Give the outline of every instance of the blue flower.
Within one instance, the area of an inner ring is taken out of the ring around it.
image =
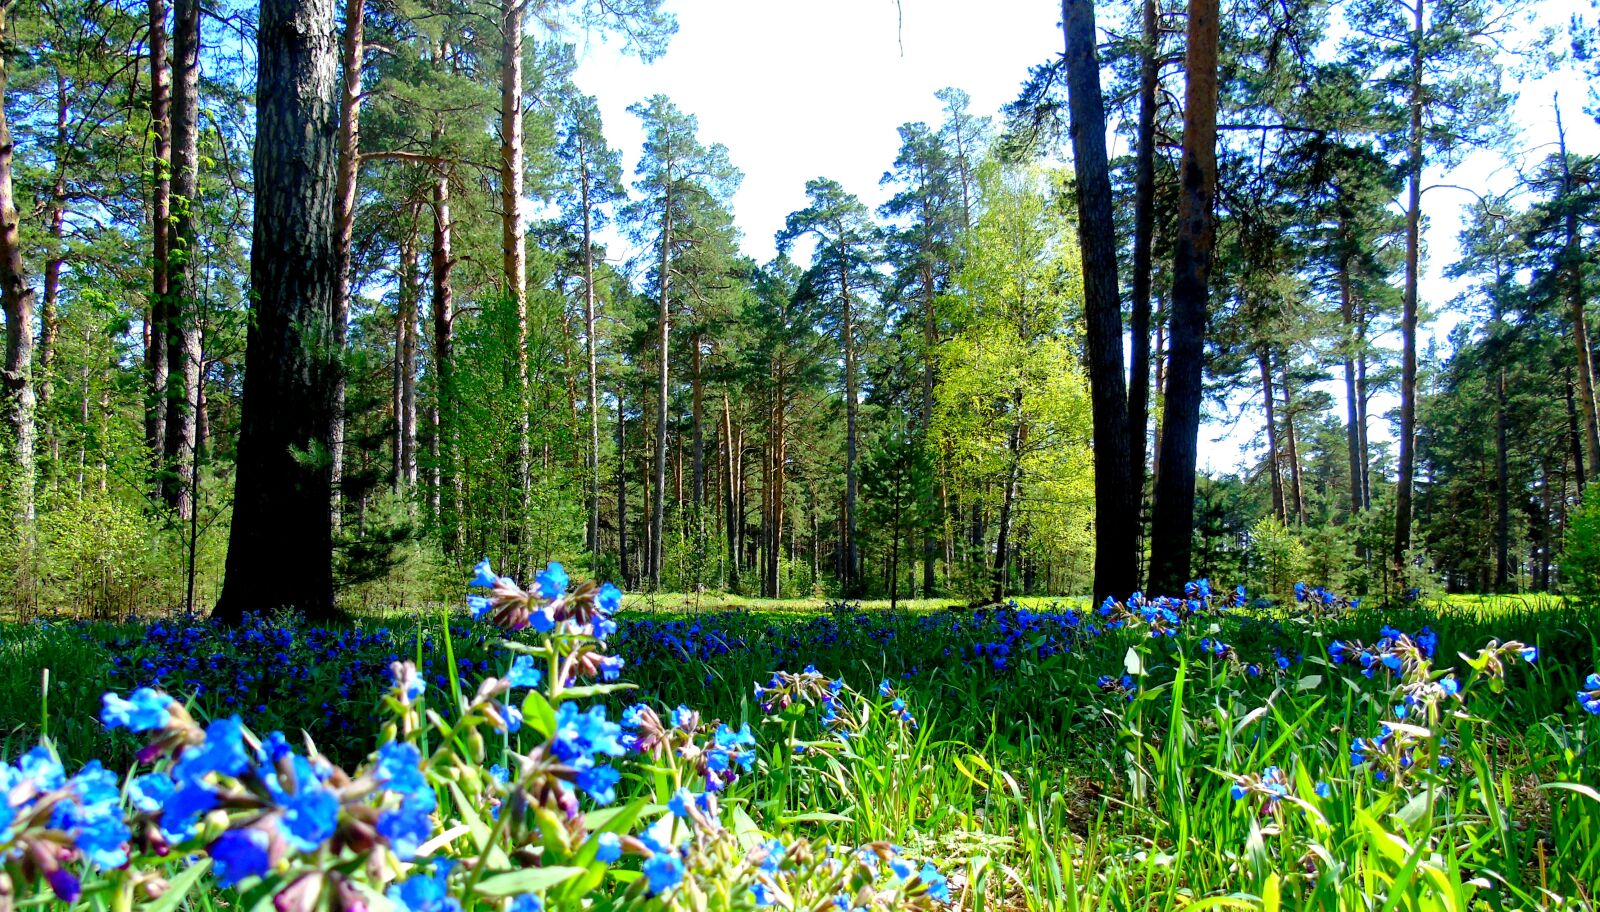
[[[101,721],[109,729],[126,728],[133,733],[141,733],[163,729],[170,723],[170,709],[174,703],[171,697],[146,687],[135,690],[126,701],[114,692],[107,692],[102,697]]]
[[[448,860],[436,860],[434,875],[415,875],[404,881],[391,885],[385,893],[385,897],[395,904],[403,912],[461,912],[462,907],[459,901],[448,896],[447,878],[453,864]]]
[[[194,835],[201,816],[217,806],[217,795],[208,787],[195,781],[185,781],[178,785],[163,804],[160,826],[163,835],[168,841],[177,843],[185,841]]]
[[[610,864],[620,859],[622,850],[620,837],[616,833],[608,832],[601,832],[596,838],[597,845],[595,859],[601,863]]]
[[[536,578],[539,594],[546,599],[554,600],[565,594],[570,583],[569,577],[560,562],[551,562],[546,569],[538,574]]]
[[[515,658],[506,677],[506,683],[513,688],[537,688],[542,682],[543,676],[542,672],[535,664],[532,656],[523,654]]]
[[[543,912],[544,907],[542,901],[536,894],[523,894],[513,899],[509,905],[508,912]]]
[[[279,822],[279,827],[289,845],[301,853],[315,852],[336,831],[340,805],[332,791],[315,782],[300,781],[300,792],[288,797],[284,804],[284,812]]]
[[[492,610],[492,601],[488,598],[480,596],[468,596],[467,602],[474,619],[481,620]]]
[[[225,887],[233,887],[245,878],[264,875],[270,867],[269,851],[270,839],[266,833],[253,828],[226,831],[210,845],[209,853],[213,859],[220,884]]]
[[[927,885],[929,896],[937,901],[948,904],[951,900],[947,879],[930,863],[924,863],[918,875],[919,880]]]
[[[499,579],[492,569],[489,561],[485,556],[474,568],[474,575],[468,586],[493,588]]]
[[[597,608],[606,614],[613,614],[620,610],[622,593],[616,586],[608,582],[600,587],[595,597]]]
[[[574,762],[574,766],[577,771],[576,780],[577,787],[589,795],[598,805],[607,805],[615,801],[615,786],[620,780],[620,773],[609,765],[597,765],[591,758],[583,757]]]
[[[658,895],[679,885],[684,880],[685,872],[683,864],[675,855],[664,853],[657,853],[645,862],[641,870],[647,878],[650,894]]]
[[[212,772],[231,777],[240,776],[251,767],[251,755],[244,743],[242,721],[236,716],[214,720],[207,728],[204,742],[185,751],[173,769],[173,777],[177,780],[194,780]]]
[[[757,881],[750,886],[749,891],[755,903],[758,908],[765,908],[776,902],[776,893],[764,883]]]
[[[136,810],[149,814],[159,813],[163,806],[173,793],[176,786],[172,779],[164,773],[150,773],[134,778],[129,784],[128,790],[130,802]]]
[[[1538,650],[1536,646],[1527,645],[1522,647],[1520,651],[1521,656],[1527,663],[1531,664],[1536,662],[1538,655]]]
[[[694,795],[685,788],[680,787],[669,800],[668,805],[669,810],[678,818],[687,818],[690,813],[690,807],[694,805],[695,801]]]
[[[377,832],[386,839],[393,853],[403,862],[414,859],[420,847],[431,836],[432,830],[428,812],[415,805],[403,804],[399,809],[383,811],[378,820]]]
[[[574,702],[562,703],[557,715],[557,726],[551,750],[564,762],[571,764],[580,757],[621,756],[627,752],[620,740],[622,733],[621,726],[607,721],[605,707],[597,704],[586,713],[579,712]]]
[[[1303,582],[1296,582],[1294,585],[1294,595],[1297,602],[1304,602],[1307,597],[1307,585]]]
[[[1331,796],[1331,788],[1327,782],[1317,782],[1314,786],[1314,792],[1318,798],[1326,799]]]

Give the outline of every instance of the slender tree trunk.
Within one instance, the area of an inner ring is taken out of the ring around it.
[[[1306,521],[1306,511],[1302,480],[1302,473],[1300,464],[1291,378],[1288,365],[1288,357],[1281,363],[1284,404],[1283,419],[1285,432],[1286,458],[1289,465],[1294,518],[1296,523],[1304,525]]]
[[[1139,100],[1136,146],[1132,292],[1132,304],[1129,324],[1130,352],[1129,396],[1128,411],[1130,484],[1135,494],[1135,504],[1142,513],[1149,411],[1152,290],[1155,184],[1156,98],[1159,87],[1160,35],[1156,0],[1143,0]]]
[[[616,484],[617,494],[617,527],[619,571],[625,586],[632,587],[635,582],[630,571],[627,506],[626,410],[624,406],[623,389],[620,376],[616,390],[617,410],[616,434],[617,460]]]
[[[1355,360],[1352,349],[1356,344],[1356,306],[1349,271],[1349,255],[1340,255],[1337,268],[1337,283],[1340,297],[1341,315],[1345,337],[1341,346],[1347,417],[1346,431],[1350,495],[1350,512],[1352,517],[1365,507],[1362,449],[1362,434],[1360,428],[1360,409]],[[1341,220],[1341,244],[1349,241],[1344,235],[1344,227]]]
[[[667,188],[662,213],[661,248],[659,253],[657,378],[656,445],[648,572],[649,583],[652,590],[658,590],[660,586],[666,465],[667,423],[669,395],[670,331],[670,286],[673,186],[669,165],[666,184]]]
[[[589,441],[587,469],[589,478],[588,541],[592,572],[597,572],[601,547],[600,540],[600,512],[601,480],[599,462],[600,432],[600,411],[597,348],[597,319],[592,232],[591,176],[586,146],[580,144],[580,185],[583,216],[583,245],[585,341],[587,387],[587,407],[589,415]]]
[[[936,293],[931,238],[933,227],[930,198],[925,179],[921,203],[923,224],[920,263],[920,277],[922,286],[923,348],[923,363],[920,414],[922,437],[918,444],[926,449],[931,445],[936,383],[934,364],[939,343],[936,310]],[[922,598],[932,597],[936,586],[939,543],[936,533],[938,516],[936,508],[931,518],[924,518],[925,528],[922,544]]]
[[[55,159],[52,178],[47,229],[50,240],[48,257],[45,264],[38,350],[37,401],[41,410],[50,402],[59,320],[59,300],[62,270],[65,260],[65,227],[67,167],[66,162],[71,153],[68,147],[68,87],[64,78],[57,78],[56,108]],[[47,449],[53,462],[58,447],[57,436],[46,418],[44,431],[47,441]]]
[[[1370,509],[1372,505],[1371,459],[1368,441],[1368,408],[1369,398],[1367,377],[1366,330],[1366,315],[1363,308],[1357,308],[1356,386],[1357,390],[1357,428],[1360,437],[1359,444],[1361,463],[1361,499],[1362,509]]]
[[[145,368],[147,385],[145,423],[146,444],[154,462],[159,465],[165,444],[166,428],[165,392],[167,383],[166,341],[167,337],[169,235],[171,226],[171,174],[170,72],[168,68],[165,0],[149,0],[149,42],[151,83],[150,112],[153,136],[152,167],[152,287],[145,330]]]
[[[1597,415],[1595,371],[1587,324],[1583,269],[1584,261],[1576,206],[1570,202],[1574,190],[1559,105],[1556,114],[1559,143],[1559,154],[1562,166],[1562,195],[1569,200],[1564,218],[1565,244],[1561,257],[1565,276],[1574,347],[1576,351],[1576,371],[1590,470],[1600,463],[1600,419]]]
[[[1264,346],[1257,349],[1257,359],[1261,379],[1268,454],[1268,471],[1270,478],[1274,515],[1280,523],[1287,523],[1287,515],[1280,463],[1280,448],[1277,436],[1277,422],[1275,414],[1275,396],[1269,352]]]
[[[1094,0],[1062,0],[1073,161],[1078,180],[1076,186],[1094,441],[1096,534],[1094,598],[1097,602],[1107,596],[1127,597],[1137,586],[1138,499],[1133,487],[1127,391],[1123,364],[1122,322],[1117,280],[1116,239],[1105,137],[1105,110],[1101,91]]]
[[[1576,488],[1580,493],[1586,486],[1587,474],[1585,464],[1583,440],[1580,434],[1579,414],[1571,368],[1566,373],[1565,396],[1569,427],[1568,432],[1573,468],[1573,477],[1576,483]]]
[[[195,220],[199,210],[198,151],[200,0],[174,0],[172,131],[172,192],[174,214],[168,261],[168,291],[166,423],[163,481],[165,500],[179,520],[189,519],[193,498],[189,483],[196,439],[194,404],[198,399],[200,357],[200,320],[196,273],[200,254]]]
[[[734,436],[731,412],[731,405],[728,392],[723,390],[722,429],[726,449],[725,478],[725,532],[729,557],[730,589],[738,592],[740,581],[740,545],[739,534],[741,521],[737,513],[737,482],[740,473],[737,465],[739,448]]]
[[[459,553],[465,546],[461,512],[464,501],[462,475],[457,448],[454,387],[453,336],[454,303],[451,273],[453,265],[449,172],[441,166],[434,182],[432,199],[433,229],[430,262],[434,371],[440,420],[437,425],[440,451],[439,464],[442,477],[440,485],[440,518],[445,530],[446,547],[453,553]]]
[[[248,612],[296,609],[315,620],[335,613],[332,566],[331,471],[326,457],[331,437],[334,377],[332,320],[337,286],[333,215],[336,180],[337,87],[338,67],[333,0],[260,0],[254,173],[256,191],[251,259],[252,317],[248,328],[233,514],[225,577],[215,616],[236,623]]]
[[[525,232],[522,217],[524,179],[523,102],[523,23],[526,0],[502,0],[501,38],[500,177],[503,282],[517,322],[514,354],[516,401],[513,430],[516,437],[515,483],[518,495],[510,520],[515,552],[514,563],[519,569],[526,564],[525,521],[531,490],[532,455],[529,416],[529,375]]]
[[[351,251],[360,164],[360,120],[363,91],[362,69],[364,58],[364,0],[346,0],[345,20],[341,41],[341,80],[337,175],[334,218],[337,284],[333,322],[335,350],[342,360],[335,381],[331,452],[332,492],[330,507],[334,529],[339,529],[342,513],[342,491],[345,433],[346,378],[342,366],[350,309],[352,274]]]
[[[1401,323],[1402,357],[1400,388],[1400,432],[1398,446],[1398,477],[1396,491],[1395,537],[1392,554],[1392,571],[1400,580],[1411,545],[1412,508],[1416,434],[1417,333],[1420,272],[1420,236],[1422,181],[1424,164],[1423,133],[1424,0],[1414,0],[1414,30],[1411,50],[1407,182],[1405,273]]]
[[[1154,315],[1155,332],[1154,355],[1154,397],[1157,405],[1164,403],[1167,357],[1166,335],[1167,315],[1162,301],[1158,295]],[[1151,457],[1151,478],[1160,478],[1160,455],[1162,443],[1162,426],[1159,412],[1153,415],[1154,425],[1152,436],[1153,446]]]
[[[27,278],[22,257],[18,216],[12,178],[13,146],[8,120],[4,112],[9,64],[5,54],[7,34],[6,23],[12,0],[0,0],[0,307],[6,318],[6,339],[2,374],[5,418],[10,437],[10,461],[16,481],[14,496],[17,521],[25,547],[31,540],[31,528],[35,518],[35,392],[32,375],[34,291]]]
[[[848,272],[848,252],[841,261],[840,272],[842,307],[841,335],[843,342],[846,420],[846,570],[843,588],[848,596],[859,596],[861,566],[857,519],[857,508],[859,496],[859,480],[857,474],[859,407],[853,305]]]
[[[417,433],[416,422],[417,328],[419,317],[420,279],[417,258],[417,225],[418,207],[413,207],[411,223],[406,229],[401,245],[397,312],[396,316],[397,356],[396,386],[397,456],[396,487],[402,490],[414,488],[417,478],[417,462],[416,455]]]
[[[1509,533],[1510,529],[1509,502],[1508,432],[1509,424],[1507,405],[1506,374],[1503,366],[1498,372],[1496,388],[1496,564],[1494,587],[1497,592],[1508,591],[1509,569]]]
[[[997,535],[994,580],[993,601],[1002,602],[1006,596],[1009,584],[1009,572],[1013,518],[1020,483],[1022,455],[1026,432],[1026,420],[1023,410],[1023,391],[1019,388],[1013,392],[1012,405],[1014,416],[1008,437],[1008,464]]]
[[[698,522],[698,511],[705,505],[705,473],[703,415],[703,368],[702,359],[703,333],[697,329],[691,336],[691,377],[692,473],[691,496]]]
[[[1216,191],[1216,123],[1218,100],[1218,0],[1191,0],[1189,5],[1184,132],[1178,222],[1174,254],[1171,329],[1171,362],[1164,408],[1162,470],[1156,486],[1151,539],[1150,592],[1179,593],[1190,576],[1200,411],[1203,388],[1204,339],[1209,299],[1208,283],[1215,240],[1214,206]]]

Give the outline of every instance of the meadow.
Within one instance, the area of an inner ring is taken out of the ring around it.
[[[381,910],[628,908],[850,910],[955,907],[977,910],[1270,909],[1590,909],[1600,867],[1600,681],[1600,641],[1592,609],[1555,599],[1451,600],[1378,611],[1314,589],[1279,606],[1196,585],[1183,597],[1106,604],[1034,601],[992,609],[798,602],[780,606],[649,603],[585,585],[528,591],[488,575],[469,605],[324,629],[268,618],[233,628],[180,618],[119,625],[47,620],[5,629],[0,651],[0,755],[11,761],[12,829],[0,817],[0,852],[11,881],[0,905],[173,909]],[[100,811],[127,826],[123,853],[83,845],[92,829],[27,810],[51,792],[28,788],[31,748],[42,741],[68,771],[96,758],[182,793],[198,757],[229,736],[259,754],[233,769],[207,761],[191,784],[209,797],[186,822],[145,778],[113,779]],[[327,788],[324,827],[306,830],[308,781]]]

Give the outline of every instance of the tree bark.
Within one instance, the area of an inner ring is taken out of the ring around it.
[[[67,179],[67,159],[72,154],[68,148],[68,115],[69,109],[68,86],[64,78],[57,77],[55,153],[47,229],[50,240],[48,257],[45,264],[38,350],[37,402],[41,410],[48,405],[51,396],[59,317],[59,300],[62,270],[65,260],[65,223]],[[53,462],[57,450],[57,437],[47,418],[45,424],[46,448]]]
[[[1277,434],[1277,424],[1275,412],[1275,396],[1269,352],[1264,346],[1257,349],[1257,358],[1261,381],[1264,404],[1265,431],[1267,439],[1268,463],[1274,514],[1279,523],[1286,523],[1287,517],[1280,461],[1280,450]]]
[[[1096,535],[1094,598],[1097,602],[1107,596],[1126,597],[1137,587],[1137,498],[1133,492],[1127,393],[1123,362],[1122,323],[1118,289],[1115,230],[1105,138],[1105,112],[1101,90],[1093,0],[1062,0],[1070,124],[1076,187],[1094,442]]]
[[[166,431],[165,394],[168,368],[166,350],[168,297],[167,277],[171,212],[171,174],[170,74],[168,68],[165,0],[149,0],[149,40],[151,84],[150,111],[153,139],[152,160],[152,285],[145,330],[145,366],[147,387],[145,415],[146,445],[155,464],[159,465],[164,450]]]
[[[396,318],[397,355],[396,412],[397,423],[395,484],[398,489],[406,490],[414,487],[417,479],[416,386],[417,330],[419,316],[420,278],[417,262],[417,210],[414,206],[411,220],[401,242],[398,299]]]
[[[670,286],[673,179],[669,162],[665,181],[666,191],[662,213],[661,248],[659,254],[657,352],[658,362],[656,424],[656,443],[650,541],[647,565],[647,575],[652,591],[660,588],[664,506],[666,479],[667,420],[669,396]]]
[[[246,613],[291,609],[317,620],[334,615],[329,451],[335,372],[332,323],[337,285],[333,214],[336,183],[337,75],[333,0],[261,0],[258,32],[257,131],[253,169],[256,191],[251,259],[252,315],[248,331],[233,516],[223,589],[214,613],[221,619],[238,623]]]
[[[586,146],[580,143],[580,187],[583,218],[583,246],[585,341],[587,390],[587,407],[589,415],[589,441],[587,464],[589,490],[588,515],[588,541],[592,573],[597,572],[600,552],[600,496],[601,482],[599,462],[600,432],[600,412],[597,349],[597,315],[594,272],[594,254],[592,237],[593,217],[591,206],[591,175]]]
[[[1013,392],[1012,405],[1014,416],[1008,436],[1008,466],[999,519],[995,559],[993,601],[1000,602],[1006,597],[1009,583],[1008,577],[1014,510],[1020,484],[1022,453],[1026,432],[1026,420],[1023,410],[1023,390],[1019,388]]]
[[[859,406],[853,310],[848,275],[848,248],[842,252],[840,268],[842,307],[841,335],[843,344],[846,418],[846,571],[843,588],[847,596],[859,596],[861,563],[858,539],[857,508],[859,496],[859,482],[857,474]],[[841,226],[839,234],[842,242],[845,234]],[[780,387],[780,410],[782,401],[782,391]]]
[[[1347,250],[1342,250],[1338,260],[1336,278],[1340,300],[1341,316],[1345,337],[1341,346],[1347,417],[1346,433],[1350,492],[1350,512],[1352,517],[1366,507],[1362,453],[1362,434],[1360,428],[1360,409],[1355,360],[1351,349],[1358,344],[1357,337],[1356,304],[1350,276],[1350,257]],[[1349,243],[1342,216],[1339,232],[1341,247]]]
[[[1401,321],[1402,359],[1400,390],[1400,432],[1398,444],[1398,476],[1396,490],[1395,535],[1391,557],[1392,569],[1397,581],[1402,578],[1411,542],[1412,506],[1415,461],[1418,299],[1420,275],[1420,236],[1422,181],[1424,164],[1423,133],[1424,0],[1415,0],[1413,41],[1411,50],[1407,180],[1408,203],[1406,217],[1405,274]]]
[[[516,448],[515,483],[518,494],[510,525],[514,553],[513,564],[520,569],[526,565],[527,555],[523,554],[526,505],[531,494],[532,455],[529,416],[529,377],[525,231],[521,216],[524,182],[523,99],[523,23],[526,0],[502,0],[501,38],[500,183],[503,282],[516,320],[514,361],[515,367],[516,410],[513,420]]]
[[[331,452],[332,488],[330,507],[334,529],[339,529],[342,512],[342,488],[345,441],[346,378],[342,366],[348,328],[352,277],[351,251],[360,163],[360,121],[362,94],[362,69],[364,57],[364,0],[346,0],[345,20],[341,41],[341,80],[337,175],[334,218],[337,285],[333,323],[335,352],[341,357],[341,368],[335,378]]]
[[[725,493],[725,530],[729,561],[729,588],[737,593],[740,583],[740,532],[741,520],[737,512],[737,483],[740,476],[739,465],[739,445],[734,436],[729,395],[725,389],[723,393],[722,428],[726,454],[725,473],[726,478]]]
[[[441,166],[434,181],[432,198],[433,230],[430,263],[434,372],[440,415],[437,433],[440,439],[439,471],[443,477],[440,484],[440,522],[444,526],[446,546],[453,554],[465,549],[464,530],[461,513],[464,501],[462,475],[458,462],[454,393],[453,333],[454,305],[451,272],[454,265],[452,247],[452,222],[448,171]]]
[[[1179,594],[1190,576],[1200,409],[1203,390],[1204,339],[1209,299],[1208,283],[1215,239],[1214,205],[1216,192],[1216,123],[1218,100],[1218,5],[1216,0],[1191,0],[1189,7],[1184,135],[1178,220],[1174,254],[1171,329],[1171,358],[1163,421],[1162,474],[1157,480],[1151,538],[1150,592]]]
[[[174,0],[172,131],[172,193],[174,209],[167,272],[168,289],[166,425],[162,487],[166,502],[179,520],[188,520],[192,508],[191,473],[196,437],[194,406],[199,397],[201,347],[199,306],[195,277],[200,253],[196,225],[199,203],[198,168],[198,140],[200,13],[199,0]]]
[[[1136,143],[1132,294],[1129,332],[1131,345],[1128,412],[1130,485],[1135,494],[1135,506],[1142,512],[1145,475],[1150,389],[1151,330],[1155,181],[1155,123],[1159,74],[1160,35],[1156,0],[1143,0],[1138,121]]]
[[[1562,165],[1562,195],[1567,198],[1564,217],[1565,241],[1561,259],[1566,279],[1569,313],[1573,329],[1573,342],[1576,353],[1576,371],[1590,470],[1600,464],[1600,419],[1597,415],[1596,390],[1593,357],[1587,325],[1583,270],[1584,260],[1578,223],[1578,213],[1570,198],[1574,190],[1560,111],[1557,105],[1556,112],[1560,158]]]
[[[13,143],[4,109],[9,63],[5,56],[7,16],[12,0],[0,0],[0,306],[7,320],[3,372],[4,412],[11,438],[11,461],[16,479],[15,504],[17,523],[27,544],[35,517],[35,392],[32,375],[34,291],[27,278],[22,257],[17,210],[12,179]]]
[[[1289,359],[1285,357],[1281,365],[1284,403],[1283,418],[1285,432],[1286,456],[1290,472],[1293,513],[1296,523],[1304,525],[1306,521],[1306,511],[1298,446]]]
[[[703,415],[703,372],[702,351],[704,342],[702,330],[697,329],[691,336],[691,369],[692,373],[691,394],[692,474],[691,495],[697,523],[699,520],[699,512],[705,503],[705,473]]]

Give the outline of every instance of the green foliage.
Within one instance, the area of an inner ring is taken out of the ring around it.
[[[1308,566],[1306,549],[1297,533],[1269,515],[1261,519],[1252,526],[1249,533],[1251,574],[1249,589],[1273,599],[1282,604],[1292,604],[1295,584],[1306,579]]]
[[[1572,591],[1587,598],[1600,594],[1600,498],[1591,498],[1574,513],[1569,524],[1561,557],[1561,574]]]

